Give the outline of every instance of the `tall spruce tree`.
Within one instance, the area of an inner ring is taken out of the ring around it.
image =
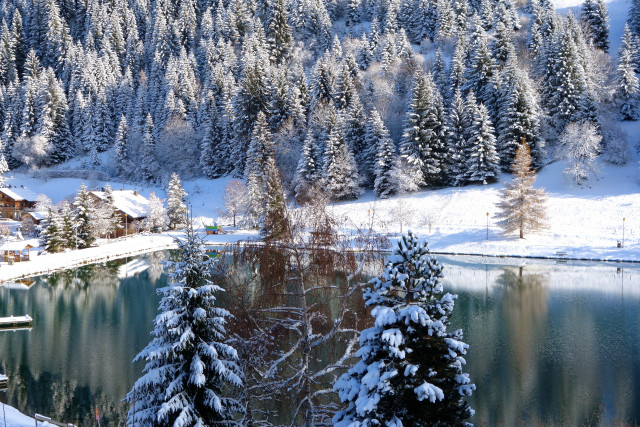
[[[86,248],[92,245],[96,239],[91,222],[95,208],[93,199],[83,182],[73,202],[74,211],[74,226],[76,230],[77,242],[77,248]]]
[[[360,193],[358,169],[351,150],[344,140],[342,118],[339,116],[336,122],[330,131],[326,143],[323,162],[323,177],[325,188],[333,200],[348,200],[357,198]]]
[[[346,408],[337,412],[333,420],[336,427],[378,425],[401,426],[467,425],[466,420],[475,413],[464,400],[464,396],[470,396],[475,389],[467,374],[462,371],[468,346],[462,342],[462,330],[447,331],[457,295],[445,294],[441,282],[443,268],[429,253],[426,242],[421,242],[410,232],[400,239],[381,276],[372,280],[363,293],[366,306],[372,307],[371,315],[374,319],[374,326],[361,332],[360,347],[356,354],[358,362],[338,379],[334,387]]]
[[[395,147],[383,122],[377,110],[373,110],[367,125],[366,139],[368,147],[374,148],[375,160],[372,166],[372,171],[375,178],[374,185],[374,189],[376,196],[383,198],[387,198],[395,193],[395,185],[393,181],[393,169],[396,159]]]
[[[226,324],[232,317],[228,311],[218,306],[215,295],[225,290],[214,282],[214,261],[205,254],[203,242],[194,232],[190,221],[185,240],[177,240],[181,260],[171,263],[170,285],[159,290],[162,297],[159,307],[160,314],[154,320],[153,340],[133,359],[147,361],[143,373],[125,399],[131,404],[126,424],[199,426],[212,425],[235,425],[234,417],[243,410],[237,401],[224,395],[230,388],[242,386],[242,374],[236,362],[238,357],[235,349],[226,343]]]
[[[246,155],[246,163],[244,172],[244,176],[247,183],[248,197],[248,205],[247,219],[248,225],[255,226],[261,225],[265,216],[266,197],[268,177],[268,166],[271,162],[275,162],[274,142],[265,117],[264,113],[258,113],[257,119],[254,127],[252,131],[252,137]]]
[[[635,66],[633,56],[633,42],[631,33],[628,25],[625,25],[625,29],[618,55],[617,75],[618,89],[618,95],[617,100],[620,110],[620,116],[622,120],[637,120],[640,116],[640,105],[639,82],[635,70]]]
[[[444,121],[444,111],[441,97],[430,75],[419,72],[415,76],[411,102],[407,111],[405,125],[401,145],[401,152],[413,152],[419,156],[422,170],[422,178],[425,185],[441,185],[444,180],[444,162],[446,129]]]
[[[587,32],[591,39],[594,46],[608,53],[609,45],[609,19],[607,7],[603,0],[585,0],[582,7],[582,18],[587,27]]]
[[[478,182],[485,183],[496,180],[499,172],[499,157],[496,150],[495,145],[496,140],[487,109],[481,103],[476,111],[476,114],[470,128],[470,136],[467,147],[465,166],[465,180],[468,182]]]

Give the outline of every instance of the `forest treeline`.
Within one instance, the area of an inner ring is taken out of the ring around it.
[[[637,119],[640,17],[640,6],[633,3],[617,60],[609,55],[608,12],[603,0],[586,0],[579,16],[556,14],[552,2],[533,0],[526,4],[507,0],[248,0],[7,0],[0,5],[0,147],[9,168],[51,166],[82,155],[87,165],[127,180],[167,183],[172,171],[186,178],[205,177],[269,175],[264,159],[271,157],[285,188],[300,198],[320,183],[335,200],[355,198],[367,187],[381,197],[418,188],[494,181],[501,170],[508,171],[523,138],[530,147],[534,167],[540,168],[558,151],[560,137],[569,123],[592,126],[603,140],[596,150],[614,164],[626,161],[628,147],[617,120]]]

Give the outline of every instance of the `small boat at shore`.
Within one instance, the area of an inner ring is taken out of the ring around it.
[[[0,317],[0,329],[8,328],[23,327],[31,327],[33,320],[28,314],[23,316]]]

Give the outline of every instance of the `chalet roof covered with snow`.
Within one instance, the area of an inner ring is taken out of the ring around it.
[[[13,187],[9,188],[0,188],[0,193],[2,193],[16,201],[20,201],[25,200],[31,202],[35,202],[38,195],[29,189],[25,187]]]
[[[132,190],[112,190],[114,207],[134,219],[141,219],[147,217],[147,208],[149,203],[148,199],[141,195],[137,192]],[[92,194],[102,200],[106,200],[106,193],[103,191],[91,191]]]

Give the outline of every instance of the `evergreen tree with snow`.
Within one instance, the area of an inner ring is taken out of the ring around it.
[[[259,113],[254,127],[252,133],[252,137],[246,155],[246,163],[244,172],[244,176],[247,183],[248,197],[248,210],[246,219],[249,225],[254,226],[260,226],[265,216],[266,193],[268,178],[267,173],[269,164],[275,161],[274,143],[266,121],[266,117],[263,113]]]
[[[41,225],[42,230],[39,239],[39,243],[44,249],[46,251],[50,253],[60,252],[65,246],[64,242],[61,235],[62,227],[60,215],[56,209],[50,207],[47,212],[48,214]]]
[[[115,205],[115,201],[112,187],[107,183],[103,189],[104,193],[103,209],[105,217],[104,225],[106,226],[101,231],[101,233],[107,236],[116,236],[117,229],[122,228],[120,221],[120,216]]]
[[[351,150],[345,142],[343,132],[342,119],[338,118],[337,122],[333,126],[330,132],[326,143],[323,162],[323,177],[324,185],[333,200],[347,200],[356,199],[360,193],[358,169]]]
[[[179,175],[173,172],[166,192],[167,196],[167,213],[169,220],[169,227],[172,229],[176,229],[183,228],[186,224],[186,212],[185,197],[187,193],[182,187]]]
[[[5,175],[9,170],[9,168],[8,164],[4,155],[0,149],[0,187],[4,187],[4,185],[7,179]],[[0,144],[1,148],[2,144]]]
[[[544,140],[541,136],[540,121],[540,107],[538,101],[538,95],[533,88],[533,83],[525,71],[519,68],[515,55],[511,55],[508,60],[502,76],[502,83],[499,89],[498,118],[496,126],[497,132],[496,148],[499,154],[502,167],[506,171],[512,163],[521,140],[525,138],[531,148],[534,168],[542,167],[546,153]]]
[[[304,201],[309,195],[308,193],[315,184],[319,181],[321,174],[321,160],[318,155],[320,152],[316,144],[316,140],[311,129],[309,129],[303,145],[301,156],[298,163],[294,180],[295,188],[295,196],[298,201]]]
[[[485,106],[480,104],[476,111],[476,114],[470,128],[470,137],[468,141],[467,150],[465,154],[465,170],[464,174],[466,182],[475,182],[486,183],[490,181],[494,181],[497,177],[499,172],[499,158],[495,146],[496,140],[493,127],[490,120],[488,112]]]
[[[76,249],[76,233],[72,208],[70,204],[66,201],[64,201],[60,210],[59,217],[60,215],[60,223],[59,236],[62,246],[66,248]]]
[[[446,127],[444,121],[444,111],[441,97],[430,75],[418,72],[415,77],[411,103],[406,114],[405,126],[401,143],[401,154],[412,152],[418,155],[422,170],[422,179],[425,185],[439,185],[443,184]]]
[[[633,50],[632,43],[633,43],[631,33],[628,25],[625,25],[625,29],[620,49],[618,55],[617,77],[618,87],[618,93],[617,100],[620,110],[620,115],[622,120],[637,120],[640,116],[640,107],[639,82],[635,70],[634,59],[632,55]]]
[[[91,223],[95,208],[93,199],[83,182],[73,202],[74,222],[77,238],[77,244],[78,248],[86,248],[92,245],[96,239]]]
[[[460,90],[456,89],[450,106],[448,111],[447,122],[447,153],[446,157],[447,169],[447,181],[449,185],[458,185],[464,182],[463,178],[465,169],[465,156],[467,144],[467,133],[470,127],[470,123],[466,121],[465,110],[465,105]]]
[[[603,0],[585,0],[582,6],[582,18],[587,27],[587,32],[591,39],[594,46],[608,53],[609,45],[609,19],[607,7]]]
[[[149,112],[146,117],[143,130],[142,147],[142,162],[141,167],[142,179],[149,182],[153,182],[156,178],[156,174],[159,168],[156,159],[155,151],[156,147],[156,142],[154,124]]]
[[[380,198],[387,198],[395,193],[395,186],[393,180],[393,168],[396,158],[395,147],[383,122],[377,110],[373,110],[367,126],[366,138],[367,146],[375,148],[375,161],[373,165],[374,189],[376,196]]]
[[[284,0],[277,0],[272,3],[271,18],[267,26],[267,41],[271,50],[272,61],[276,63],[281,63],[286,60],[292,48],[292,36],[291,29],[288,22],[288,11]]]
[[[513,178],[511,182],[506,184],[498,207],[501,211],[498,215],[501,219],[497,224],[507,233],[519,230],[519,238],[524,238],[525,231],[532,231],[541,229],[545,225],[546,215],[546,195],[543,188],[535,189],[533,186],[536,179],[536,174],[532,168],[532,159],[528,145],[524,137],[517,150],[512,167]]]
[[[381,277],[372,280],[364,292],[365,305],[371,308],[374,325],[360,334],[360,348],[356,354],[358,362],[338,379],[334,386],[345,408],[337,412],[333,420],[336,427],[381,425],[402,426],[469,425],[466,421],[474,412],[464,400],[464,396],[470,396],[475,389],[467,374],[462,371],[468,346],[462,342],[462,330],[447,331],[457,296],[444,292],[440,280],[443,276],[442,267],[429,253],[426,242],[421,242],[410,232],[401,238]]]
[[[128,124],[125,116],[122,115],[117,129],[115,143],[116,169],[120,177],[129,172],[129,168],[131,157],[131,150]]]
[[[178,240],[180,260],[171,264],[170,285],[159,290],[162,297],[159,307],[160,313],[154,321],[153,339],[136,357],[133,361],[144,360],[146,364],[142,374],[125,399],[132,405],[128,412],[127,425],[180,425],[184,426],[235,425],[234,416],[243,410],[237,401],[223,395],[230,387],[242,387],[242,374],[237,364],[237,351],[226,343],[226,325],[232,316],[216,302],[218,293],[225,290],[213,282],[215,260],[205,254],[203,241],[193,232],[193,226],[189,222],[185,240]]]

